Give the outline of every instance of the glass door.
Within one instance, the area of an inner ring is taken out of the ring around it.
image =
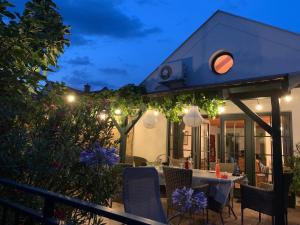
[[[241,172],[247,174],[250,183],[253,183],[254,179],[253,168],[253,151],[251,147],[252,143],[251,131],[252,123],[250,119],[246,115],[242,115],[225,115],[221,117],[221,149],[219,158],[221,163],[236,163],[239,165]]]
[[[224,123],[224,157],[223,162],[228,163],[233,163],[237,162],[242,172],[245,172],[245,140],[245,120],[239,119],[235,119],[237,120],[225,120]]]
[[[210,145],[209,138],[209,124],[201,124],[201,126],[199,128],[199,132],[200,138],[199,136],[200,141],[199,152],[199,164],[198,168],[201,169],[207,170],[209,167],[209,143]]]
[[[272,168],[272,159],[273,155],[272,142],[272,137],[265,131],[254,121],[254,141],[255,163],[255,182],[258,187],[260,183],[273,183]],[[284,168],[288,165],[289,156],[293,155],[292,150],[291,127],[291,114],[286,112],[281,114],[281,128],[282,154],[282,160]],[[267,124],[272,125],[272,119],[270,115],[265,114],[260,116]]]

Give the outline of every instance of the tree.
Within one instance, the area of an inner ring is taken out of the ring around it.
[[[31,101],[32,95],[38,94],[40,90],[42,82],[46,79],[46,73],[57,66],[57,59],[63,53],[65,45],[69,45],[69,40],[65,38],[70,32],[68,26],[64,25],[61,17],[57,10],[56,5],[50,0],[34,0],[31,2],[27,2],[23,14],[9,12],[8,8],[14,6],[7,1],[0,1],[0,85],[2,106],[0,110],[0,118],[1,128],[0,132],[5,132],[13,125],[13,121],[17,118],[21,120],[26,115],[27,107],[27,101]]]

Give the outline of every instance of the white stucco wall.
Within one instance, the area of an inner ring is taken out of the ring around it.
[[[167,148],[167,120],[161,113],[158,117],[158,121],[156,127],[152,129],[146,129],[143,124],[143,117],[139,120],[134,129],[133,150],[133,155],[143,157],[150,161],[155,161],[156,157],[161,154],[166,154]],[[292,90],[291,94],[292,98],[291,102],[287,102],[282,98],[280,104],[282,112],[292,112],[293,145],[294,149],[296,143],[300,142],[300,87]],[[231,102],[227,101],[225,106],[225,110],[224,114],[244,113],[240,109]],[[271,110],[270,99],[267,98],[263,99],[258,99],[263,108],[260,112],[270,112]],[[253,110],[256,111],[255,108],[257,101],[256,99],[243,101],[245,104]]]
[[[133,155],[135,156],[139,156],[145,158],[149,161],[151,162],[155,161],[158,155],[162,154],[166,154],[167,148],[167,121],[165,117],[161,114],[159,114],[158,117],[157,125],[152,129],[148,129],[144,127],[143,122],[144,114],[142,117],[137,123],[134,128],[133,151]]]

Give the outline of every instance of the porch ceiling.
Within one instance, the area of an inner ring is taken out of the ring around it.
[[[244,81],[246,80],[235,81],[234,83],[226,83],[215,85],[203,86],[175,87],[167,91],[163,91],[151,93],[146,94],[152,97],[158,97],[168,95],[175,95],[185,93],[195,92],[199,92],[216,95],[225,99],[233,97],[240,99],[245,99],[263,97],[269,97],[275,93],[280,96],[281,95],[285,95],[289,93],[292,88],[300,87],[300,72],[296,73],[278,75],[271,77],[266,75],[265,79],[260,78],[259,80],[256,79]]]

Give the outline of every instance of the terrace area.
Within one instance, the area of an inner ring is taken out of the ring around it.
[[[160,1],[118,1],[0,0],[0,225],[33,225],[37,224],[58,225],[100,225],[104,224],[153,225],[171,224],[190,225],[194,224],[205,225],[255,225],[299,225],[300,205],[300,104],[300,35],[246,18],[218,10],[206,20],[201,19],[202,25],[195,31],[162,62],[162,52],[183,40],[178,38],[196,25],[187,21],[176,21],[187,8],[186,18],[199,17],[199,9],[195,14],[194,9],[208,3],[196,1],[178,6],[175,0],[163,5]],[[149,22],[149,27],[136,16],[130,16],[124,11],[135,12]],[[146,77],[144,71],[150,71],[149,65],[159,65]],[[151,6],[157,12],[154,19],[149,13]],[[150,26],[155,19],[161,27]],[[173,19],[169,7],[175,7]],[[174,30],[168,30],[171,24]]]

